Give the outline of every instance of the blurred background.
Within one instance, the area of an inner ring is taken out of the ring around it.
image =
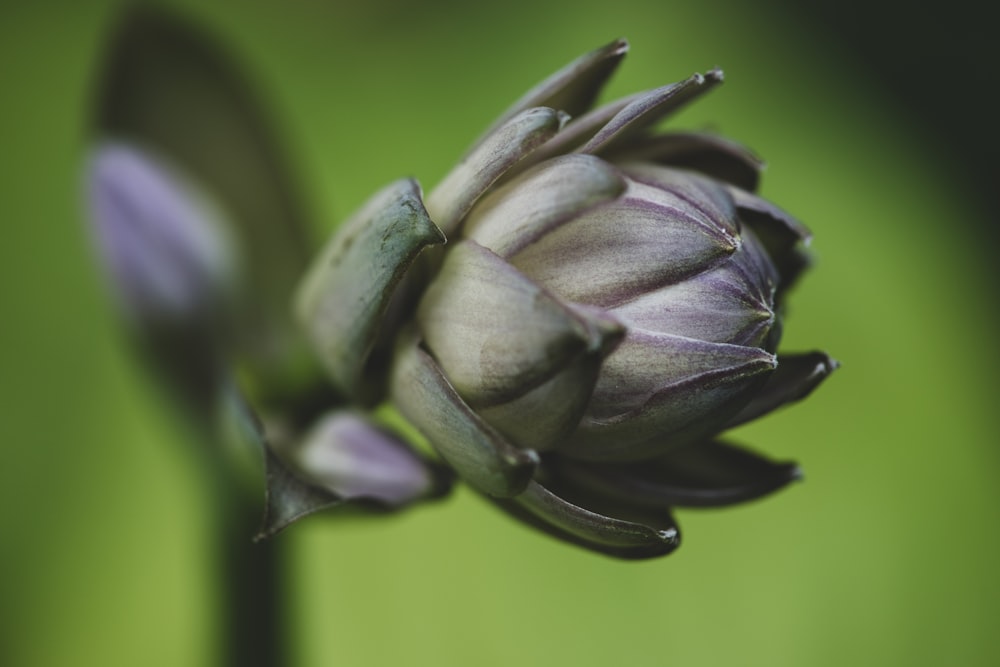
[[[773,456],[801,461],[807,480],[763,501],[729,510],[678,512],[685,544],[668,558],[640,563],[615,562],[536,535],[461,489],[451,500],[374,523],[310,519],[278,537],[293,551],[288,586],[296,665],[388,665],[990,665],[998,664],[1000,453],[995,432],[995,262],[985,241],[995,233],[996,54],[970,1],[950,2],[948,15],[922,15],[888,2],[751,3],[668,0],[474,3],[458,2],[194,2],[166,2],[212,31],[246,70],[268,104],[319,232],[323,235],[379,186],[410,174],[430,188],[490,120],[531,85],[579,54],[624,35],[633,46],[608,95],[659,85],[717,65],[726,69],[726,85],[672,121],[673,127],[713,128],[756,149],[770,163],[762,191],[812,227],[818,264],[793,295],[783,349],[828,349],[844,366],[811,400],[733,434]],[[0,665],[209,665],[217,632],[205,493],[182,441],[186,434],[161,406],[128,352],[94,263],[82,213],[81,169],[97,66],[118,2],[0,4],[0,395]]]

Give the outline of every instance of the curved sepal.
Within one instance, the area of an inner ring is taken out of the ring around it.
[[[365,364],[376,341],[380,326],[395,289],[418,254],[427,246],[444,243],[445,237],[429,218],[423,205],[418,184],[409,178],[392,184],[377,194],[356,214],[339,229],[313,263],[298,289],[295,302],[295,313],[324,366],[339,390],[349,397],[355,398],[368,394],[362,386]]]
[[[801,478],[801,471],[795,463],[776,462],[745,449],[715,441],[705,441],[680,447],[652,460],[625,464],[593,463],[556,458],[546,468],[555,476],[598,493],[618,500],[652,508],[669,506],[720,507],[748,501],[765,496]]]
[[[266,503],[263,523],[257,538],[270,537],[300,519],[317,512],[349,504],[376,511],[398,510],[418,501],[442,497],[450,491],[452,480],[451,472],[442,466],[427,460],[396,435],[374,424],[358,413],[337,410],[323,415],[306,434],[283,447],[280,457],[266,441],[262,432],[258,432],[265,459],[266,485]]]
[[[483,139],[427,196],[427,209],[433,219],[448,236],[452,235],[468,212],[483,193],[493,185],[503,174],[560,130],[568,118],[564,113],[550,108],[539,107],[520,112]]]
[[[469,408],[445,377],[435,360],[422,348],[413,332],[407,332],[400,336],[390,382],[392,401],[400,411],[430,442],[439,455],[472,487],[490,496],[508,497],[520,494],[531,478],[539,460],[535,451],[519,449],[513,446]]]
[[[534,87],[502,114],[484,136],[488,136],[492,131],[523,110],[534,107],[548,107],[562,111],[574,118],[589,109],[608,79],[613,73],[629,49],[628,41],[620,38],[600,48],[581,56]]]
[[[804,399],[841,365],[823,351],[797,354],[779,355],[776,369],[745,407],[725,427],[730,428],[761,417],[782,406]]]
[[[582,147],[579,152],[597,154],[602,154],[615,149],[667,116],[713,88],[723,80],[723,72],[718,69],[712,69],[704,75],[696,73],[686,80],[658,88],[632,101],[619,112]]]
[[[555,493],[537,482],[532,481],[522,494],[512,499],[505,499],[496,503],[517,518],[552,536],[575,545],[606,555],[629,560],[653,558],[669,554],[680,545],[680,536],[677,526],[665,508],[652,512],[637,513],[631,508],[610,505],[605,500],[593,497],[586,498],[588,509]],[[630,515],[627,519],[615,515]]]

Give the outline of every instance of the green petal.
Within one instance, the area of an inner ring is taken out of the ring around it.
[[[600,355],[589,355],[573,364],[540,386],[517,398],[502,404],[480,408],[476,410],[482,419],[493,426],[506,438],[517,446],[542,451],[551,449],[574,431],[585,411],[600,369],[601,359]]]
[[[463,229],[463,235],[474,240],[502,257],[508,258],[564,222],[601,203],[615,199],[623,193],[627,183],[618,170],[598,158],[582,155],[572,155],[550,160],[486,196],[471,212]]]
[[[557,132],[567,120],[564,113],[548,108],[533,108],[521,112],[483,139],[445,178],[427,197],[427,209],[432,218],[449,237],[481,195],[501,177],[511,167]]]
[[[574,117],[589,109],[607,80],[614,72],[629,48],[627,41],[619,39],[580,57],[534,87],[504,113],[487,132],[487,135],[505,122],[525,109],[536,107],[548,107],[562,111]]]
[[[449,252],[440,273],[428,289],[418,308],[417,319],[423,339],[454,387],[467,403],[477,408],[509,401],[543,384],[586,352],[603,346],[602,322],[591,323],[582,315],[562,303],[494,254],[472,241],[462,241]]]
[[[445,242],[445,238],[428,216],[421,201],[419,187],[415,181],[403,179],[382,190],[338,230],[314,262],[299,288],[295,304],[296,315],[336,386],[347,396],[354,397],[364,393],[363,372],[394,290],[417,255],[424,247]]]
[[[469,408],[448,381],[435,361],[420,345],[412,333],[401,335],[391,378],[391,399],[400,411],[429,441],[442,458],[472,487],[490,496],[509,497],[522,492],[534,473],[539,458],[534,451],[519,449],[513,446]]]

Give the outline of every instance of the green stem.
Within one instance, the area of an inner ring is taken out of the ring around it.
[[[272,539],[254,543],[252,539],[259,527],[261,513],[257,503],[247,502],[243,493],[229,485],[230,496],[220,499],[219,523],[216,527],[219,597],[221,654],[217,664],[229,667],[273,667],[290,664],[287,631],[286,589],[284,584],[284,541]]]

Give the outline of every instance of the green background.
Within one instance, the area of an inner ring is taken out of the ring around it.
[[[827,349],[845,365],[810,401],[738,432],[738,440],[803,464],[807,481],[764,501],[729,510],[679,512],[685,543],[673,556],[651,562],[622,563],[564,546],[514,523],[468,492],[399,517],[371,522],[306,521],[278,538],[291,543],[296,657],[302,665],[992,665],[999,659],[995,625],[1000,615],[998,452],[994,427],[996,302],[982,212],[969,199],[958,169],[927,148],[947,141],[946,133],[927,142],[911,111],[886,94],[867,64],[833,34],[816,32],[770,5],[652,0],[581,1],[559,5],[515,0],[501,4],[367,2],[363,9],[305,0],[286,3],[176,2],[217,32],[258,83],[277,119],[310,206],[325,232],[381,185],[406,174],[433,185],[487,123],[529,86],[571,58],[621,35],[633,49],[611,87],[612,94],[653,87],[720,64],[727,84],[672,122],[675,127],[712,127],[757,149],[769,162],[762,192],[805,220],[814,231],[818,265],[794,293],[784,349]],[[205,492],[180,441],[184,434],[160,407],[127,353],[93,261],[81,213],[80,169],[93,76],[114,3],[51,2],[0,9],[0,506],[0,665],[207,665],[216,633]]]

